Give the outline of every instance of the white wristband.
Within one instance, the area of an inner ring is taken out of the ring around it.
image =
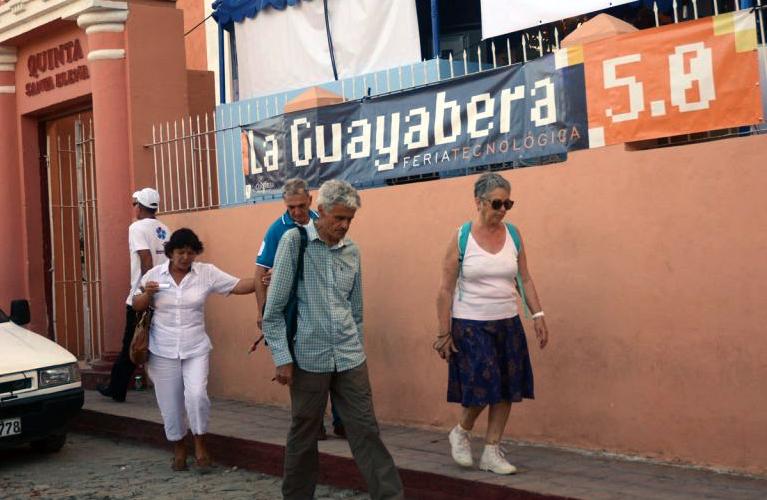
[[[541,311],[534,313],[531,317],[533,318],[531,319],[541,318],[545,316],[544,311],[541,310]]]

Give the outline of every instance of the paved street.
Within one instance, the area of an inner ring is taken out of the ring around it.
[[[268,500],[280,498],[280,478],[235,468],[218,467],[203,475],[191,470],[187,472],[172,472],[170,466],[170,451],[126,442],[79,434],[70,434],[67,443],[60,453],[48,455],[35,453],[27,446],[12,450],[0,450],[0,499],[40,498],[45,499],[156,499],[160,498],[179,499],[207,498],[226,499],[252,498]],[[316,498],[337,499],[360,499],[369,498],[366,494],[319,485]]]

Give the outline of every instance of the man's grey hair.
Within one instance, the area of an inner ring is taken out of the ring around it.
[[[492,172],[488,172],[481,175],[474,184],[474,196],[477,198],[484,198],[492,191],[498,188],[502,188],[507,191],[511,192],[511,186],[508,180],[496,173]]]
[[[294,178],[289,180],[283,185],[282,192],[282,197],[283,197],[301,194],[308,194],[309,190],[307,182],[303,179],[299,178]]]
[[[328,180],[320,186],[318,197],[317,204],[325,209],[329,209],[335,205],[340,205],[357,210],[361,205],[361,199],[356,189],[350,183],[340,180]]]

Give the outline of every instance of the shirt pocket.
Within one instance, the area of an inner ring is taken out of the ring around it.
[[[351,291],[354,285],[355,278],[358,270],[358,263],[351,255],[341,255],[334,259],[333,263],[334,281],[339,291],[344,295],[348,295]]]

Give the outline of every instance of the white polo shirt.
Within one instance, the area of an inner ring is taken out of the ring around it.
[[[189,273],[183,278],[180,284],[176,284],[169,271],[169,262],[155,267],[146,273],[141,280],[142,287],[149,281],[169,284],[171,288],[158,291],[154,296],[153,305],[155,310],[150,329],[149,350],[154,355],[174,359],[185,359],[202,355],[211,350],[212,346],[205,329],[204,308],[205,300],[210,293],[228,295],[240,280],[222,271],[212,264],[194,262]]]
[[[138,251],[143,250],[150,250],[152,257],[152,267],[167,262],[167,258],[164,252],[164,245],[169,237],[169,231],[166,225],[156,219],[150,218],[145,218],[133,222],[129,227],[129,243],[131,274],[131,287],[130,292],[126,300],[126,305],[132,305],[132,299],[138,288],[141,277],[141,264]]]

